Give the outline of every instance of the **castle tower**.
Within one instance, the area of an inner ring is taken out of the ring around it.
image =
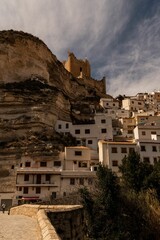
[[[72,52],[68,52],[68,58],[67,60],[63,62],[63,64],[66,70],[67,70],[72,73],[74,77],[78,77],[82,78],[85,77],[90,78],[91,76],[90,69],[90,65],[88,60],[87,59],[83,60],[81,59],[77,59],[73,53]]]

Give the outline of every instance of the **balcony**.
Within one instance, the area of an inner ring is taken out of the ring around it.
[[[46,182],[48,181],[39,183],[31,182],[18,182],[16,183],[16,187],[25,187],[23,186],[28,187],[58,187],[58,184],[55,182]]]

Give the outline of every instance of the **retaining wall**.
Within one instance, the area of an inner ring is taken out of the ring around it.
[[[41,239],[44,240],[58,240],[62,239],[69,240],[83,240],[84,238],[84,226],[83,207],[80,205],[37,205],[25,204],[23,205],[11,208],[10,213],[12,215],[23,215],[37,219],[38,225],[41,232]]]

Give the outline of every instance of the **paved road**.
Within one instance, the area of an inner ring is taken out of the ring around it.
[[[8,215],[6,211],[4,214],[1,211],[0,214],[0,240],[39,240],[39,231],[38,227],[37,222],[36,220],[26,216],[18,215]]]

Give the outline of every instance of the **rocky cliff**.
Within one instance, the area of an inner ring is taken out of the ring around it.
[[[93,115],[92,110],[90,108],[90,102],[94,103],[98,106],[99,99],[106,94],[100,92],[97,83],[84,79],[79,79],[72,76],[63,66],[63,65],[41,40],[27,33],[10,30],[0,32],[0,168],[13,168],[18,164],[22,154],[29,154],[42,156],[46,155],[52,157],[56,156],[65,143],[60,135],[55,132],[54,126],[57,119],[69,121],[85,121],[90,119],[90,115]],[[75,113],[77,108],[82,109],[82,118]]]

